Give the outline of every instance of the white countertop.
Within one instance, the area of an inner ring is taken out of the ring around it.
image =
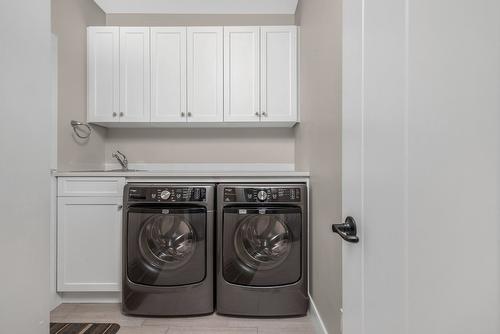
[[[183,178],[187,177],[200,178],[228,178],[237,177],[276,178],[308,178],[310,174],[309,172],[294,171],[224,171],[214,172],[202,171],[198,172],[194,171],[183,172],[175,171],[106,171],[92,170],[70,171],[58,171],[53,172],[53,176],[60,177],[116,177],[139,178],[147,178],[151,177],[160,178]]]

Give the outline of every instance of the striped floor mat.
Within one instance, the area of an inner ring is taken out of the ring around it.
[[[114,334],[118,332],[120,328],[119,324],[109,323],[50,323],[50,334]]]

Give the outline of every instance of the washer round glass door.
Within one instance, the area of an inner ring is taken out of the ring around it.
[[[192,284],[203,281],[206,274],[206,236],[207,214],[206,207],[190,207],[132,206],[127,209],[126,240],[126,268],[127,278],[133,283],[151,286],[174,286]]]
[[[247,217],[244,221],[240,222],[235,232],[234,245],[236,252],[241,261],[253,269],[266,270],[272,269],[278,266],[287,258],[290,253],[292,240],[291,233],[285,223],[282,215],[253,215]]]
[[[173,270],[183,266],[189,261],[195,252],[196,244],[196,237],[193,228],[185,215],[170,215],[158,214],[150,217],[144,223],[140,231],[139,238],[139,248],[142,255],[150,264],[159,269]]]

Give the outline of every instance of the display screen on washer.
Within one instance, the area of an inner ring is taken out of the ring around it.
[[[238,188],[226,187],[224,190],[224,202],[301,202],[301,188]]]
[[[128,196],[130,200],[139,201],[175,202],[206,202],[206,189],[202,187],[156,187],[158,188],[130,187]]]

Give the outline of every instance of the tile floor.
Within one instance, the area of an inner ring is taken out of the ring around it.
[[[214,314],[206,316],[175,318],[157,318],[131,317],[120,314],[120,304],[62,304],[51,312],[51,322],[111,322],[120,324],[121,328],[117,334],[214,334],[218,333],[225,334],[276,334],[280,333],[303,334],[311,334],[316,333],[310,316],[291,318],[272,319],[227,317]]]

